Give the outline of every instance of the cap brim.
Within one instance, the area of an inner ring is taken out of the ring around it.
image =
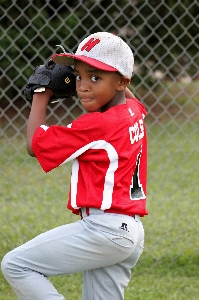
[[[68,66],[71,66],[75,64],[75,60],[78,60],[90,65],[98,69],[111,72],[118,72],[118,70],[98,60],[85,56],[78,55],[66,53],[67,54],[63,53],[64,54],[56,54],[52,56],[52,59],[55,63]]]

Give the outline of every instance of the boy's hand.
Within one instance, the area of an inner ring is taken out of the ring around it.
[[[32,102],[36,97],[36,99],[40,99],[41,102],[43,98],[44,99],[46,99],[48,97],[50,99],[54,96],[54,92],[50,89],[49,88],[45,88],[44,90],[39,91],[35,91],[32,98]],[[43,101],[46,101],[44,100]],[[49,103],[49,100],[48,101]]]

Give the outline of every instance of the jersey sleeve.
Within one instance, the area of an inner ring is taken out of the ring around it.
[[[53,125],[49,127],[43,125],[38,127],[33,137],[32,143],[32,147],[35,155],[39,162],[45,172],[48,172],[57,167],[63,163],[74,159],[90,148],[91,145],[94,140],[99,139],[103,135],[107,133],[103,131],[107,131],[106,126],[100,127],[99,124],[103,124],[101,119],[102,115],[98,113],[94,113],[91,115],[85,115],[72,122],[69,126],[61,126]]]

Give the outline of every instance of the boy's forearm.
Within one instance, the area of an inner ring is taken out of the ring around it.
[[[27,125],[27,150],[30,156],[35,156],[33,151],[32,148],[32,139],[35,132],[37,128],[41,125],[45,125],[46,123],[46,111],[47,105],[49,100],[52,95],[52,92],[46,91],[48,92],[36,93],[34,94],[30,113]]]
[[[134,94],[127,88],[125,90],[125,97],[131,99],[131,98],[135,98]]]

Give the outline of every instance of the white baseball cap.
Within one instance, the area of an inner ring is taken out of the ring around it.
[[[67,53],[56,54],[51,57],[53,61],[58,64],[70,66],[75,64],[76,59],[88,64],[96,68],[106,71],[114,72],[118,72],[125,77],[130,79],[132,75],[134,62],[134,57],[132,52],[129,46],[119,37],[107,32],[98,32],[93,34],[92,34],[83,40],[79,45],[75,54]]]

